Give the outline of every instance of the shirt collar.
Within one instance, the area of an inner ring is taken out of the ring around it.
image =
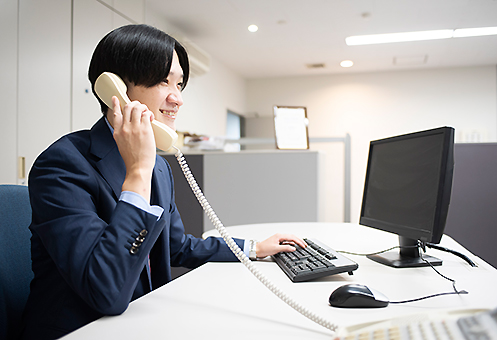
[[[107,118],[105,116],[105,121],[111,132],[113,135],[114,130],[112,126],[110,124]]]

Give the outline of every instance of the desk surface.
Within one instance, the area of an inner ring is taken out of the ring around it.
[[[215,337],[220,339],[235,338],[268,339],[329,339],[333,333],[301,315],[276,297],[265,287],[240,263],[207,263],[130,304],[128,310],[120,316],[102,318],[68,335],[66,339],[105,339],[110,338],[131,339],[142,338],[153,339],[157,338],[186,339]],[[457,256],[435,250],[429,250],[428,254],[441,258],[444,262],[442,266],[437,268],[441,273],[455,280],[457,289],[469,291],[469,295],[448,295],[405,304],[393,305],[380,309],[339,309],[328,306],[328,297],[333,290],[346,283],[362,283],[381,292],[392,301],[405,300],[439,293],[452,291],[452,283],[441,277],[431,268],[397,269],[378,264],[362,256],[346,255],[360,265],[352,276],[341,274],[303,283],[292,283],[275,263],[269,260],[255,262],[256,266],[274,283],[295,300],[317,314],[342,327],[414,314],[443,312],[448,310],[483,309],[495,308],[497,304],[497,270],[469,252],[445,234],[440,245],[467,254],[479,267],[473,268]],[[238,226],[227,228],[233,237],[264,239],[277,232],[293,233],[303,237],[317,238],[334,249],[360,253],[374,252],[398,245],[398,236],[355,224],[335,223],[277,223]],[[208,231],[203,236],[217,235],[217,231]]]

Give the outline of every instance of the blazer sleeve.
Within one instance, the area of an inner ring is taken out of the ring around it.
[[[33,213],[33,219],[30,228],[32,232],[37,234],[61,276],[74,291],[94,309],[103,314],[114,315],[124,312],[132,298],[135,287],[147,260],[148,253],[166,224],[165,220],[145,212],[128,203],[117,200],[110,187],[91,164],[71,143],[57,143],[39,157],[30,174],[29,183],[30,197]],[[132,244],[138,240],[140,244],[137,251],[131,252]]]
[[[180,266],[190,268],[195,268],[207,262],[239,261],[229,248],[222,238],[218,237],[209,237],[205,240],[193,237],[192,235],[184,233],[184,228],[178,213],[176,209],[171,218],[171,266]],[[244,241],[240,239],[233,239],[243,251]]]

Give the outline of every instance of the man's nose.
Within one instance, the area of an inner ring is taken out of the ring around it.
[[[169,94],[168,99],[169,102],[175,104],[179,107],[183,105],[183,101],[182,96],[180,91],[176,91]]]

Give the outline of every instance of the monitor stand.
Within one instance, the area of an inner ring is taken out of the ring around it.
[[[432,256],[424,254],[420,254],[418,245],[418,241],[399,236],[400,252],[388,252],[380,254],[368,255],[367,257],[372,260],[385,265],[397,268],[424,267],[432,265],[433,266],[437,266],[442,265],[442,260]]]

